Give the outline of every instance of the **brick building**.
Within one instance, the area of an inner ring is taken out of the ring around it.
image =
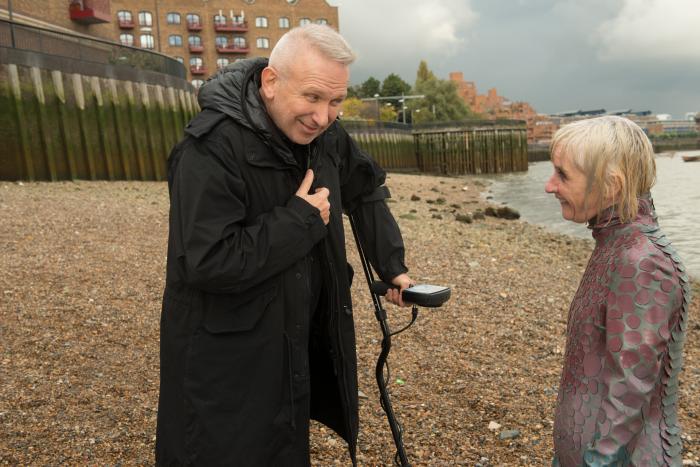
[[[449,79],[456,84],[458,94],[473,111],[488,119],[513,119],[526,121],[527,127],[528,143],[549,140],[558,127],[548,116],[539,114],[526,102],[513,102],[504,97],[499,95],[496,88],[492,88],[484,95],[478,95],[475,82],[465,81],[462,72],[450,72]]]
[[[189,78],[196,87],[218,69],[238,59],[248,57],[267,57],[279,38],[292,27],[313,22],[327,24],[338,30],[338,8],[331,6],[323,0],[63,0],[0,0],[0,16],[7,17],[11,5],[14,20],[47,28],[81,33],[118,42],[124,45],[144,48],[176,58],[186,66]]]

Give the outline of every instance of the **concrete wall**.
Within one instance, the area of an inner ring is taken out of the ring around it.
[[[4,146],[0,154],[0,180],[63,180],[78,179],[101,180],[162,180],[166,177],[165,166],[168,153],[174,144],[182,137],[184,124],[198,111],[195,96],[185,87],[175,87],[67,72],[14,63],[0,63],[0,139]]]

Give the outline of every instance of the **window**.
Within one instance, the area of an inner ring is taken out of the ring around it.
[[[308,18],[301,18],[299,22],[299,25],[302,26],[307,25],[311,23],[311,20]]]
[[[204,83],[204,81],[200,79],[193,79],[191,83],[196,88],[200,88]]]
[[[203,59],[200,57],[193,57],[189,59],[190,66],[198,68],[201,68],[203,65]]]
[[[279,28],[283,29],[287,29],[290,28],[290,21],[288,17],[280,17],[278,22]]]
[[[170,24],[177,25],[181,24],[181,17],[179,13],[174,13],[172,12],[167,14],[166,18],[167,20],[167,24]]]
[[[123,22],[130,23],[132,20],[132,13],[129,11],[122,10],[117,12],[117,17],[119,22]]]
[[[150,34],[143,34],[141,35],[140,36],[140,44],[141,48],[148,49],[153,49],[154,47],[154,36]]]
[[[152,15],[150,12],[146,11],[141,11],[143,12],[139,12],[138,19],[139,17],[139,25],[143,27],[151,27],[152,25]]]
[[[268,18],[263,16],[257,16],[255,22],[256,27],[261,28],[267,28],[268,26]]]
[[[327,25],[328,23],[327,19],[323,18],[320,18],[315,21],[318,24],[323,25]]]
[[[215,39],[216,46],[219,47],[227,47],[228,43],[228,38],[225,36],[217,36]]]
[[[134,44],[134,36],[128,33],[124,33],[119,35],[119,40],[122,45],[129,46],[133,46]]]
[[[247,47],[245,38],[243,37],[234,37],[233,40],[233,44],[235,48],[245,48]]]
[[[230,62],[228,58],[218,58],[216,61],[217,69],[219,69],[223,68],[229,64]]]
[[[184,64],[184,58],[180,56],[176,56],[174,57],[179,63]]]
[[[241,25],[245,23],[245,17],[242,15],[237,15],[233,16],[233,23],[237,25]]]
[[[227,20],[225,16],[221,15],[215,15],[214,18],[214,23],[217,25],[221,25],[225,26],[227,24]]]
[[[200,24],[200,19],[199,15],[195,14],[187,14],[186,16],[186,20],[188,24]]]
[[[188,44],[192,46],[201,46],[202,44],[201,37],[197,35],[190,35],[188,38]]]
[[[182,36],[180,35],[170,35],[168,39],[169,46],[173,46],[178,47],[182,46]]]
[[[269,47],[269,40],[270,39],[261,37],[262,38],[257,38],[256,42],[257,48],[262,49],[268,49]]]

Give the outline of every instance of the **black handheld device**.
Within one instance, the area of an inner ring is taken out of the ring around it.
[[[448,287],[426,284],[418,284],[406,289],[402,292],[402,298],[405,302],[417,305],[423,307],[427,307],[432,308],[439,307],[449,299],[451,294],[451,289]],[[380,281],[376,281],[371,284],[370,288],[371,292],[377,295],[385,295],[389,288],[398,288],[397,286]]]

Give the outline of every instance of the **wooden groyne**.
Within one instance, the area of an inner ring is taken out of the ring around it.
[[[416,126],[377,122],[344,121],[343,125],[359,144],[361,148],[371,154],[385,169],[414,170],[425,172],[450,175],[498,173],[526,171],[528,162],[527,139],[525,123],[518,121],[480,121],[450,122]]]

